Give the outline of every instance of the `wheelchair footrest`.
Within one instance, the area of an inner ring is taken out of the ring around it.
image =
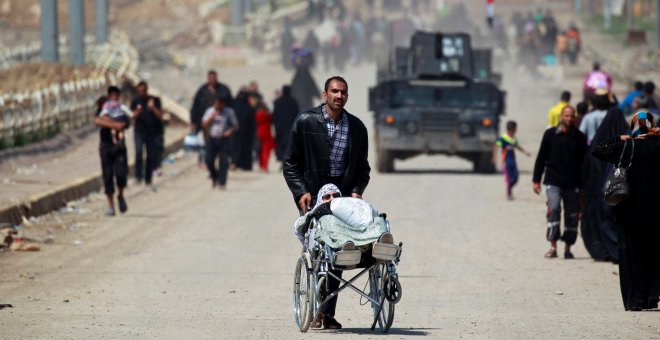
[[[343,266],[347,266],[356,265],[360,262],[362,254],[361,250],[343,250],[333,253],[335,254],[334,263],[336,265]]]
[[[400,249],[398,245],[393,244],[389,243],[382,243],[378,242],[373,245],[372,251],[372,256],[376,259],[390,261],[395,260],[398,254]]]

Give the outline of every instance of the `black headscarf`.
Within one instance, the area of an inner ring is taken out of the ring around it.
[[[583,167],[583,180],[584,208],[581,223],[581,231],[583,240],[588,251],[594,260],[618,262],[617,226],[611,208],[604,203],[603,192],[604,184],[611,168],[610,164],[597,159],[589,151]],[[629,133],[629,127],[621,110],[616,107],[612,107],[608,111],[597,131],[592,142],[591,147],[598,145],[612,138]]]

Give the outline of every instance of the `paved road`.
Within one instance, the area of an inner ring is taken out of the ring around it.
[[[579,239],[574,261],[544,260],[544,198],[532,194],[529,182],[532,159],[521,158],[522,177],[515,202],[504,201],[504,184],[501,175],[472,175],[469,162],[443,157],[422,157],[396,164],[401,173],[386,175],[375,174],[364,197],[389,215],[396,240],[404,242],[404,253],[399,269],[404,292],[389,336],[369,332],[371,310],[349,291],[341,294],[337,318],[346,327],[340,332],[316,331],[303,335],[296,330],[292,315],[291,291],[293,271],[300,247],[290,230],[297,213],[280,173],[231,173],[227,191],[213,191],[203,172],[195,167],[195,157],[184,157],[170,168],[170,176],[160,184],[158,193],[131,191],[129,213],[115,218],[88,216],[75,237],[84,243],[72,246],[71,235],[64,235],[38,253],[23,254],[13,253],[0,256],[0,303],[11,303],[14,307],[0,310],[0,328],[3,338],[17,339],[38,338],[271,338],[275,339],[340,337],[345,338],[560,338],[660,338],[660,325],[657,312],[624,313],[619,296],[617,266],[591,261]],[[535,150],[545,123],[545,108],[553,102],[554,89],[530,85],[516,74],[506,78],[523,84],[518,88],[509,86],[509,117],[519,121],[521,143]],[[373,81],[374,69],[367,67],[345,72],[350,85],[349,111],[357,114],[371,127],[370,115],[366,112],[366,89]],[[289,77],[279,70],[271,70],[263,87],[267,95]],[[235,89],[244,78],[247,70],[227,69],[221,74]],[[96,212],[103,210],[103,198],[95,197],[84,207]]]

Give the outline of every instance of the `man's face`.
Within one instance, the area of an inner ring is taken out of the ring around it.
[[[138,96],[143,97],[147,95],[148,89],[146,85],[141,85],[137,87],[137,90]]]
[[[348,98],[347,85],[340,81],[336,80],[332,80],[329,85],[328,90],[323,92],[323,99],[332,110],[342,110],[346,103]]]
[[[573,109],[569,107],[567,107],[562,110],[561,116],[561,120],[562,124],[566,127],[572,127],[574,123],[575,117],[575,113]]]
[[[208,83],[211,84],[215,84],[217,81],[217,74],[213,73],[209,73],[207,76]]]
[[[222,101],[218,100],[217,99],[214,103],[214,108],[217,110],[222,110],[224,107],[224,103]]]
[[[119,95],[120,97],[119,93],[115,92],[113,92],[108,94],[108,99],[111,100],[119,100]]]

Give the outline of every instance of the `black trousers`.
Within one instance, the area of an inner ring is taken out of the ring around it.
[[[229,164],[228,163],[228,155],[230,148],[230,142],[229,138],[209,138],[206,144],[206,164],[209,170],[212,181],[217,184],[224,186],[226,183]],[[216,167],[216,162],[219,158],[219,167]]]
[[[99,147],[100,159],[101,157],[102,174],[104,185],[106,195],[112,195],[115,191],[115,179],[117,187],[121,189],[126,187],[127,183],[128,171],[127,153],[125,147],[119,148],[111,144],[101,143]]]
[[[135,176],[139,182],[144,179],[146,184],[150,184],[152,181],[152,174],[155,167],[158,152],[156,140],[156,137],[149,133],[136,130],[134,131],[135,149]],[[143,152],[146,148],[146,163],[144,160]]]

